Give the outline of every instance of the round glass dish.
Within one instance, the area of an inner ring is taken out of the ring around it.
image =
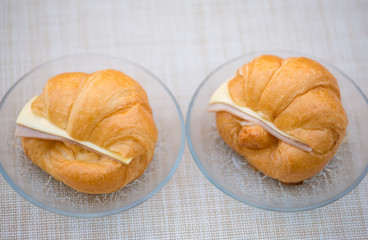
[[[32,70],[15,83],[6,94],[2,100],[0,107],[1,142],[0,147],[1,156],[0,161],[0,171],[4,178],[15,191],[32,203],[47,210],[64,215],[78,217],[95,217],[115,214],[134,207],[148,199],[156,193],[167,183],[174,173],[182,157],[185,141],[184,123],[181,111],[173,95],[164,84],[148,71],[134,63],[118,58],[96,55],[78,55],[64,57],[48,62]],[[96,195],[81,193],[54,179],[31,162],[24,154],[19,138],[14,136],[16,118],[24,104],[32,97],[41,93],[44,85],[49,78],[60,73],[77,71],[90,73],[100,70],[110,68],[120,70],[140,83],[147,93],[153,112],[154,120],[158,129],[159,137],[156,146],[153,160],[140,178],[115,193]]]
[[[235,73],[238,68],[258,56],[264,54],[271,54],[285,58],[290,57],[305,56],[305,54],[283,51],[275,51],[273,52],[257,52],[238,57],[225,63],[213,71],[200,85],[192,99],[188,111],[186,123],[186,131],[189,147],[196,163],[204,175],[218,188],[230,196],[244,203],[263,209],[278,211],[297,211],[308,210],[326,205],[340,198],[352,190],[364,177],[368,170],[368,130],[368,100],[361,90],[349,77],[327,62],[312,57],[306,56],[319,62],[327,68],[337,79],[341,92],[343,105],[348,115],[349,124],[346,136],[346,140],[340,147],[337,153],[329,163],[319,174],[299,185],[285,185],[256,171],[246,162],[244,158],[236,153],[225,143],[217,132],[214,113],[206,112],[210,97],[221,84]]]

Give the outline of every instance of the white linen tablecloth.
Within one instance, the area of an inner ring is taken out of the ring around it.
[[[353,79],[368,95],[368,1],[345,0],[277,1],[87,1],[78,0],[58,1],[36,1],[0,0],[0,93],[2,97],[15,81],[35,67],[49,60],[66,55],[85,53],[96,53],[116,56],[131,60],[150,70],[166,84],[176,97],[185,116],[192,96],[199,85],[212,70],[224,62],[239,55],[255,51],[283,49],[302,52],[326,60],[339,68]],[[224,194],[210,183],[200,172],[186,146],[181,163],[173,177],[165,187],[153,197],[137,207],[116,215],[93,219],[80,219],[61,216],[36,207],[22,198],[0,176],[0,238],[7,239],[214,239],[368,239],[368,183],[366,178],[348,195],[330,205],[310,211],[291,213],[281,213],[262,210],[241,203]]]

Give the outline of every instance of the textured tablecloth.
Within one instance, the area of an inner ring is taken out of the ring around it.
[[[215,68],[224,62],[239,55],[254,51],[283,49],[298,51],[318,57],[334,64],[358,83],[364,93],[368,95],[368,1],[196,1],[16,1],[0,1],[0,96],[2,97],[14,82],[31,69],[49,60],[62,56],[81,53],[97,53],[118,56],[138,63],[151,71],[165,83],[176,97],[185,116],[193,93],[206,76]],[[281,213],[262,210],[241,203],[224,194],[210,183],[200,172],[186,146],[181,163],[173,177],[165,187],[153,197],[137,207],[116,215],[94,219],[80,219],[61,216],[36,207],[22,198],[0,176],[0,239],[124,239],[305,239],[368,239],[368,183],[366,178],[350,193],[336,202],[316,210],[294,213]]]

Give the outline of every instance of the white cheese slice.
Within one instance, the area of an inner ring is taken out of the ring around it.
[[[75,143],[80,146],[93,151],[102,155],[104,155],[121,162],[125,164],[129,164],[132,158],[124,158],[119,154],[115,152],[102,148],[91,142],[87,141],[80,141],[73,138],[63,129],[52,123],[47,119],[34,113],[31,108],[31,103],[35,100],[37,96],[35,96],[29,101],[25,105],[18,116],[16,123],[25,127],[54,136],[60,137],[67,140],[67,142],[71,142]]]
[[[260,125],[262,127],[271,134],[277,138],[289,144],[305,151],[310,152],[313,150],[310,146],[296,139],[278,128],[271,122],[262,118],[261,113],[258,113],[247,107],[243,107],[236,104],[232,99],[230,95],[228,87],[228,83],[231,79],[222,84],[215,92],[211,97],[209,103],[211,104],[207,111],[213,112],[220,111],[226,111],[231,113],[256,125]]]

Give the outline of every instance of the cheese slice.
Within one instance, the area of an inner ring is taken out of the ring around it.
[[[39,134],[40,138],[45,139],[49,139],[53,140],[60,139],[64,139],[68,142],[74,143],[89,150],[91,150],[97,153],[111,158],[119,161],[125,164],[129,164],[132,158],[126,158],[122,157],[119,153],[115,152],[102,148],[91,142],[87,141],[80,141],[73,138],[63,129],[54,124],[47,119],[34,113],[31,108],[31,103],[38,97],[36,96],[29,101],[25,105],[18,116],[16,123],[24,127],[44,133],[44,134]],[[48,138],[46,135],[53,135]],[[57,137],[51,137],[55,135]],[[25,137],[30,137],[29,135]]]
[[[277,138],[289,144],[305,151],[310,152],[313,150],[310,146],[304,143],[284,132],[278,128],[271,122],[262,118],[262,112],[256,112],[249,108],[237,105],[232,99],[230,95],[228,87],[228,83],[231,79],[223,83],[215,92],[211,97],[209,103],[211,104],[208,109],[209,112],[225,111],[229,112],[255,125],[259,125],[271,134]]]

